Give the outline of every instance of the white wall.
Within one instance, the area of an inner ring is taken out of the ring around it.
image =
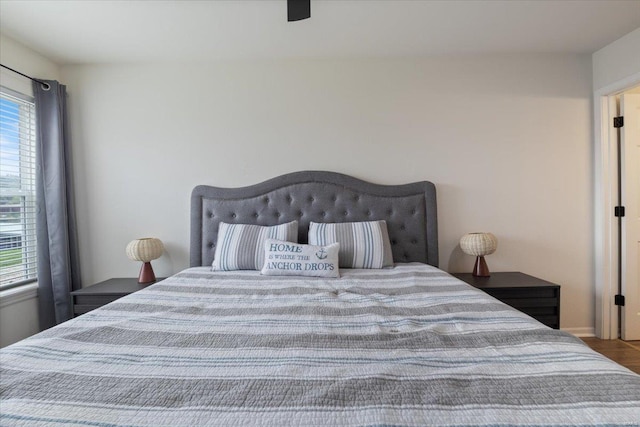
[[[601,49],[593,54],[593,90],[597,91],[610,85],[617,83],[634,75],[640,72],[640,28],[639,28],[630,33]]]
[[[0,348],[14,343],[20,340],[39,332],[38,315],[37,284],[29,284],[24,287],[11,289],[0,293]]]
[[[189,196],[194,185],[244,186],[284,173],[309,169],[338,171],[378,183],[394,184],[426,179],[435,182],[439,194],[440,266],[447,271],[471,271],[474,259],[460,252],[458,239],[468,231],[492,231],[499,239],[498,251],[486,260],[493,271],[519,270],[562,284],[562,328],[591,330],[594,324],[592,211],[591,56],[516,55],[457,58],[227,62],[215,64],[81,65],[62,67],[63,78],[69,89],[82,270],[85,285],[112,277],[137,275],[139,266],[126,258],[124,248],[133,237],[156,236],[166,244],[166,254],[154,263],[157,276],[172,274],[188,266]]]
[[[0,33],[0,60],[2,64],[35,78],[54,80],[60,80],[60,70],[57,64],[38,53],[30,49],[16,41]],[[4,86],[30,96],[33,96],[32,81],[3,68],[0,68],[0,84]]]
[[[0,293],[0,347],[5,346],[38,332],[37,299],[32,288],[27,293],[27,298],[16,297],[15,290],[8,291]],[[58,65],[10,38],[0,34],[0,63],[26,74],[37,78],[58,80],[60,78]],[[0,85],[27,95],[32,95],[31,81],[0,67]]]

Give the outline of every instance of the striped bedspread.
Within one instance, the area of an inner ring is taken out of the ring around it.
[[[435,268],[420,264],[401,264],[385,270],[342,270],[340,279],[259,276],[257,272],[212,272],[210,268],[188,269],[168,279],[0,351],[0,425],[181,426],[310,426],[527,425],[640,425],[640,377],[593,352],[574,337],[545,326]]]

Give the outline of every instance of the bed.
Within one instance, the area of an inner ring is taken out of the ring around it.
[[[437,220],[435,188],[430,182],[381,186],[336,173],[307,171],[285,175],[253,186],[231,189],[197,186],[191,198],[191,267],[143,290],[0,350],[0,425],[183,426],[294,426],[543,425],[638,425],[640,421],[640,377],[589,349],[578,338],[545,326],[438,269]],[[220,223],[272,225],[298,220],[298,240],[305,243],[310,222],[331,223],[385,220],[396,265],[380,269],[340,269],[340,278],[263,276],[257,271],[212,271]]]

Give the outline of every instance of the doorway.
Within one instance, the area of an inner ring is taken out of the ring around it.
[[[620,127],[617,135],[619,158],[619,184],[620,204],[618,220],[619,224],[619,261],[620,293],[625,299],[619,298],[619,335],[624,340],[640,340],[640,211],[640,85],[624,92],[616,97],[618,108],[618,114],[622,121],[618,120]]]
[[[596,233],[595,237],[596,309],[596,336],[605,339],[615,339],[619,337],[628,340],[640,340],[640,211],[640,127],[640,75],[636,75],[633,80],[620,83],[596,93],[594,99],[596,126]],[[625,115],[623,128],[617,129],[613,126],[614,117]],[[619,306],[622,302],[616,295],[625,295],[624,306]],[[615,206],[625,206],[624,214],[619,209],[614,211]],[[617,215],[624,215],[619,221],[623,225],[619,228]],[[618,167],[618,155],[621,155],[621,168]],[[620,293],[619,282],[623,288]],[[620,178],[622,185],[617,186]],[[619,265],[619,253],[622,261]],[[618,137],[622,138],[619,146]]]

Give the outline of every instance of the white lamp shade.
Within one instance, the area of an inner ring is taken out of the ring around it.
[[[149,262],[160,257],[164,250],[162,242],[156,238],[142,238],[131,241],[126,248],[126,253],[129,259],[145,262]]]
[[[493,234],[484,232],[478,233],[469,233],[463,236],[460,241],[460,246],[463,252],[469,255],[479,256],[483,256],[491,254],[495,252],[497,248],[497,239]]]

